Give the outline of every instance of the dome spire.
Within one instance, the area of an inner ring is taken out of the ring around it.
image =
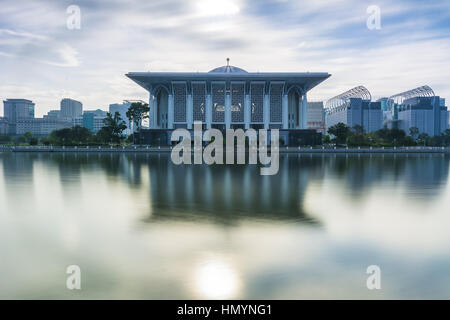
[[[230,65],[230,58],[227,58],[227,64],[224,66],[217,68],[214,69],[209,72],[213,73],[246,73],[248,72],[240,68]]]

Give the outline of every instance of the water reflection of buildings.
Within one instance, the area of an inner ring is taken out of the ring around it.
[[[210,166],[198,165],[177,166],[172,164],[167,156],[149,157],[151,187],[153,212],[152,219],[176,218],[195,219],[210,219],[226,223],[235,223],[239,218],[266,219],[285,219],[300,220],[312,223],[316,223],[304,213],[302,206],[304,194],[310,178],[315,174],[313,169],[322,167],[320,163],[304,157],[281,157],[280,162],[280,174],[273,176],[260,176],[258,166],[250,165],[233,166],[221,165]],[[298,170],[301,166],[302,170]]]
[[[312,223],[319,223],[304,212],[303,201],[308,187],[313,180],[318,187],[328,179],[337,179],[346,184],[349,195],[354,198],[362,197],[366,191],[380,183],[405,184],[410,189],[421,190],[422,197],[432,198],[438,196],[441,186],[447,182],[449,173],[449,156],[433,155],[334,155],[281,155],[280,160],[280,170],[276,176],[261,176],[257,165],[217,165],[213,166],[201,165],[192,165],[178,166],[172,164],[169,154],[130,154],[72,153],[46,154],[24,153],[1,153],[0,158],[6,194],[17,191],[13,184],[21,178],[21,188],[32,189],[36,183],[33,171],[35,161],[48,170],[53,166],[58,172],[62,188],[70,188],[70,193],[82,188],[80,178],[84,172],[94,175],[104,173],[107,178],[121,181],[134,189],[139,189],[149,194],[150,211],[145,221],[155,221],[163,219],[208,220],[229,224],[235,223],[242,219],[254,219],[294,220]]]
[[[327,156],[327,168],[326,172],[328,177],[336,177],[342,180],[346,183],[351,196],[358,198],[363,196],[368,189],[372,188],[377,184],[387,182],[395,184],[400,183],[406,184],[409,189],[429,190],[425,196],[431,197],[438,196],[440,187],[447,182],[449,175],[449,165],[450,157],[446,155],[424,154],[410,154],[406,155],[400,154],[373,155],[367,154],[353,155],[337,154],[335,155]]]

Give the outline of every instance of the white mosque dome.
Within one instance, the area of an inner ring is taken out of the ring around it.
[[[227,65],[216,68],[208,72],[211,73],[248,73],[248,72],[240,68],[233,66],[229,65],[229,61],[230,59],[228,57],[227,61]]]

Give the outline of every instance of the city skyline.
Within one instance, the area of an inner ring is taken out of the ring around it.
[[[310,93],[309,101],[326,100],[356,85],[364,85],[372,92],[375,99],[427,84],[442,98],[450,97],[448,57],[450,53],[449,36],[450,32],[450,4],[443,1],[421,3],[417,1],[400,1],[393,4],[383,0],[376,3],[381,12],[381,29],[372,31],[365,25],[370,15],[366,10],[373,3],[356,1],[332,1],[317,3],[313,1],[263,1],[253,2],[241,0],[173,1],[136,1],[126,4],[115,1],[60,1],[19,1],[3,4],[0,14],[0,65],[4,75],[0,85],[0,99],[21,98],[29,99],[36,103],[36,116],[40,117],[55,107],[62,98],[69,97],[83,102],[85,109],[107,109],[108,105],[128,99],[148,99],[146,91],[135,86],[124,75],[132,70],[204,72],[225,63],[225,58],[230,56],[232,65],[240,66],[251,72],[265,72],[278,71],[293,72],[324,71],[333,75],[330,79]],[[81,29],[69,30],[66,24],[69,15],[66,11],[70,5],[78,5],[81,11]]]

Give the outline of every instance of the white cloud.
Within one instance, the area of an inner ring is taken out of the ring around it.
[[[61,67],[76,67],[80,65],[80,62],[77,57],[78,53],[75,49],[70,46],[66,44],[64,44],[54,51],[58,53],[60,60],[61,61],[44,61],[46,60],[40,61],[40,62],[54,66]]]

